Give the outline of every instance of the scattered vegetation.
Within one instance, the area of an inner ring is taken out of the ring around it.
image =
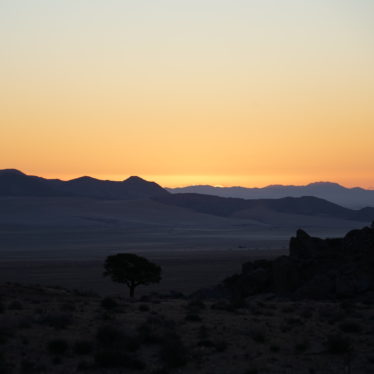
[[[188,358],[187,350],[180,337],[176,332],[172,332],[165,335],[162,340],[161,344],[160,355],[160,360],[166,367],[171,368],[176,368],[184,366],[187,362]]]
[[[73,346],[73,352],[78,355],[88,355],[92,353],[94,347],[92,342],[88,340],[76,340]]]
[[[327,337],[326,345],[328,353],[340,355],[338,354],[346,354],[351,352],[352,350],[352,345],[351,340],[347,337],[343,335],[337,334],[332,334]]]
[[[54,339],[50,340],[47,344],[47,348],[49,352],[50,353],[54,355],[63,355],[67,353],[69,346],[67,341],[63,339],[59,338],[58,339]]]
[[[111,310],[117,308],[119,304],[118,303],[114,298],[110,297],[105,297],[101,302],[101,306],[106,309],[109,310]]]

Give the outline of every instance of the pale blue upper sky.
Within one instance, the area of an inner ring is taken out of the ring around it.
[[[374,125],[374,0],[49,0],[0,0],[0,125],[3,129],[0,144],[0,167],[18,167],[37,174],[54,176],[87,174],[124,176],[135,173],[145,175],[217,175],[215,183],[221,184],[219,175],[227,181],[241,174],[242,184],[311,181],[330,177],[337,181],[372,185]],[[34,152],[31,159],[10,146],[16,143],[21,145],[24,152]],[[101,146],[104,150],[98,160],[95,151]],[[72,153],[72,160],[66,159],[66,148]],[[282,148],[295,148],[296,156]],[[254,180],[243,180],[252,175]],[[208,180],[190,180],[203,183]],[[140,143],[143,157],[139,156]],[[358,136],[359,142],[352,142]]]

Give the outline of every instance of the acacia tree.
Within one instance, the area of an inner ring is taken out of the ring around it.
[[[104,276],[111,276],[112,281],[125,284],[129,287],[130,297],[134,296],[135,288],[140,285],[147,285],[153,283],[159,283],[161,279],[161,266],[151,262],[145,258],[131,253],[119,253],[119,254],[108,256],[103,267],[105,268]]]

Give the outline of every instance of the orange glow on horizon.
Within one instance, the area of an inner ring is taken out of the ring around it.
[[[205,0],[146,2],[128,1],[93,2],[88,0],[72,2],[35,2],[6,0],[0,4],[0,75],[0,168],[16,168],[29,174],[65,179],[88,175],[102,179],[122,180],[133,174],[169,187],[199,184],[252,187],[273,184],[301,185],[322,180],[332,181],[351,187],[374,188],[374,22],[374,2],[365,0],[343,2],[320,0],[301,2],[292,0],[266,2],[254,1]]]
[[[39,176],[50,179],[70,180],[84,176],[89,176],[101,180],[122,181],[134,175],[138,176],[148,181],[154,182],[165,188],[170,187],[170,188],[183,187],[195,185],[209,185],[217,187],[233,187],[262,188],[271,185],[307,185],[316,182],[328,182],[337,183],[348,188],[359,187],[371,190],[374,190],[374,186],[358,176],[354,180],[350,179],[345,180],[334,178],[328,176],[314,180],[307,176],[266,176],[262,175],[252,176],[239,175],[234,176],[210,175],[140,175],[135,173],[130,175],[120,174],[92,174],[88,173],[72,174],[67,174],[61,175],[53,173],[43,174],[31,171],[21,170],[26,174]]]

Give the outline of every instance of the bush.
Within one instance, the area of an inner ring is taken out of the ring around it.
[[[209,330],[205,325],[201,325],[198,332],[198,338],[200,339],[204,339],[208,338],[209,334]]]
[[[85,355],[90,354],[93,350],[93,346],[92,342],[85,340],[77,340],[74,344],[73,349],[74,353],[80,355]]]
[[[258,328],[257,329],[253,329],[250,331],[250,335],[253,340],[258,343],[265,343],[266,339],[266,336],[264,331]]]
[[[194,322],[198,322],[202,321],[201,317],[198,314],[194,313],[190,313],[186,315],[185,318],[186,321]]]
[[[145,344],[153,344],[157,343],[161,341],[161,337],[164,333],[164,331],[169,331],[174,328],[174,321],[168,321],[163,318],[156,316],[150,316],[145,322],[138,326],[137,330],[139,339]]]
[[[11,304],[8,305],[8,309],[11,310],[21,310],[23,309],[23,305],[17,300],[15,300],[9,303]]]
[[[191,300],[186,306],[187,309],[190,310],[195,311],[202,310],[206,308],[206,306],[204,302],[200,300]]]
[[[63,312],[75,312],[76,310],[76,306],[72,303],[67,302],[63,304],[61,304],[60,309]]]
[[[103,326],[98,329],[96,337],[98,344],[103,348],[110,350],[116,349],[119,346],[130,352],[136,352],[140,347],[141,340],[138,336],[130,335],[125,334],[122,330],[110,325],[106,325],[108,326]]]
[[[101,306],[104,308],[109,310],[114,309],[119,306],[116,300],[110,297],[105,297],[101,302]]]
[[[7,343],[8,340],[14,336],[15,332],[14,328],[10,325],[7,325],[5,324],[0,326],[0,345],[3,344]]]
[[[132,336],[127,336],[126,339],[124,346],[127,351],[131,352],[135,352],[140,348],[141,344],[140,338],[136,336],[130,335]]]
[[[62,339],[52,339],[54,340],[50,340],[47,344],[47,347],[48,351],[52,354],[58,355],[62,355],[66,353],[68,350],[68,344],[66,340]]]
[[[124,333],[120,328],[110,325],[106,325],[99,327],[96,334],[96,338],[99,344],[106,347],[115,346],[119,343],[123,342],[125,338],[125,334]]]
[[[102,368],[125,368],[137,370],[142,370],[145,368],[145,364],[136,357],[127,354],[117,350],[115,351],[111,351],[103,350],[105,351],[100,351],[95,354],[95,361],[96,365]]]
[[[250,369],[249,369],[244,372],[244,374],[258,374],[258,369],[254,368]]]
[[[349,353],[352,351],[352,347],[351,342],[347,337],[340,335],[331,335],[327,337],[326,345],[327,347],[327,352],[333,354],[344,354]]]
[[[137,328],[138,332],[138,336],[141,342],[145,344],[153,344],[157,343],[161,340],[160,336],[155,328],[150,324],[144,323]]]
[[[37,363],[24,358],[21,362],[20,365],[20,373],[27,374],[38,373],[45,372],[44,368],[40,367],[39,367]],[[1,371],[0,369],[0,373],[4,373]]]
[[[164,337],[161,347],[160,354],[160,358],[164,365],[169,368],[176,368],[184,366],[187,362],[187,350],[180,338],[176,333],[170,333]]]
[[[72,324],[73,319],[71,315],[69,314],[62,313],[58,313],[56,314],[50,314],[46,316],[42,319],[42,323],[52,327],[56,329],[65,329]]]
[[[205,347],[210,348],[215,347],[215,345],[211,340],[207,339],[202,339],[198,341],[198,346],[201,347]]]
[[[216,352],[222,352],[226,351],[226,350],[228,346],[227,342],[224,340],[218,340],[213,343],[215,348]]]
[[[346,333],[359,333],[362,331],[362,327],[358,322],[354,321],[346,320],[348,321],[343,321],[339,326],[340,330]]]
[[[297,355],[298,354],[306,352],[309,347],[309,343],[305,340],[297,342],[294,346],[294,351]]]
[[[140,311],[145,312],[150,311],[150,307],[149,306],[145,304],[141,304],[138,309]]]

